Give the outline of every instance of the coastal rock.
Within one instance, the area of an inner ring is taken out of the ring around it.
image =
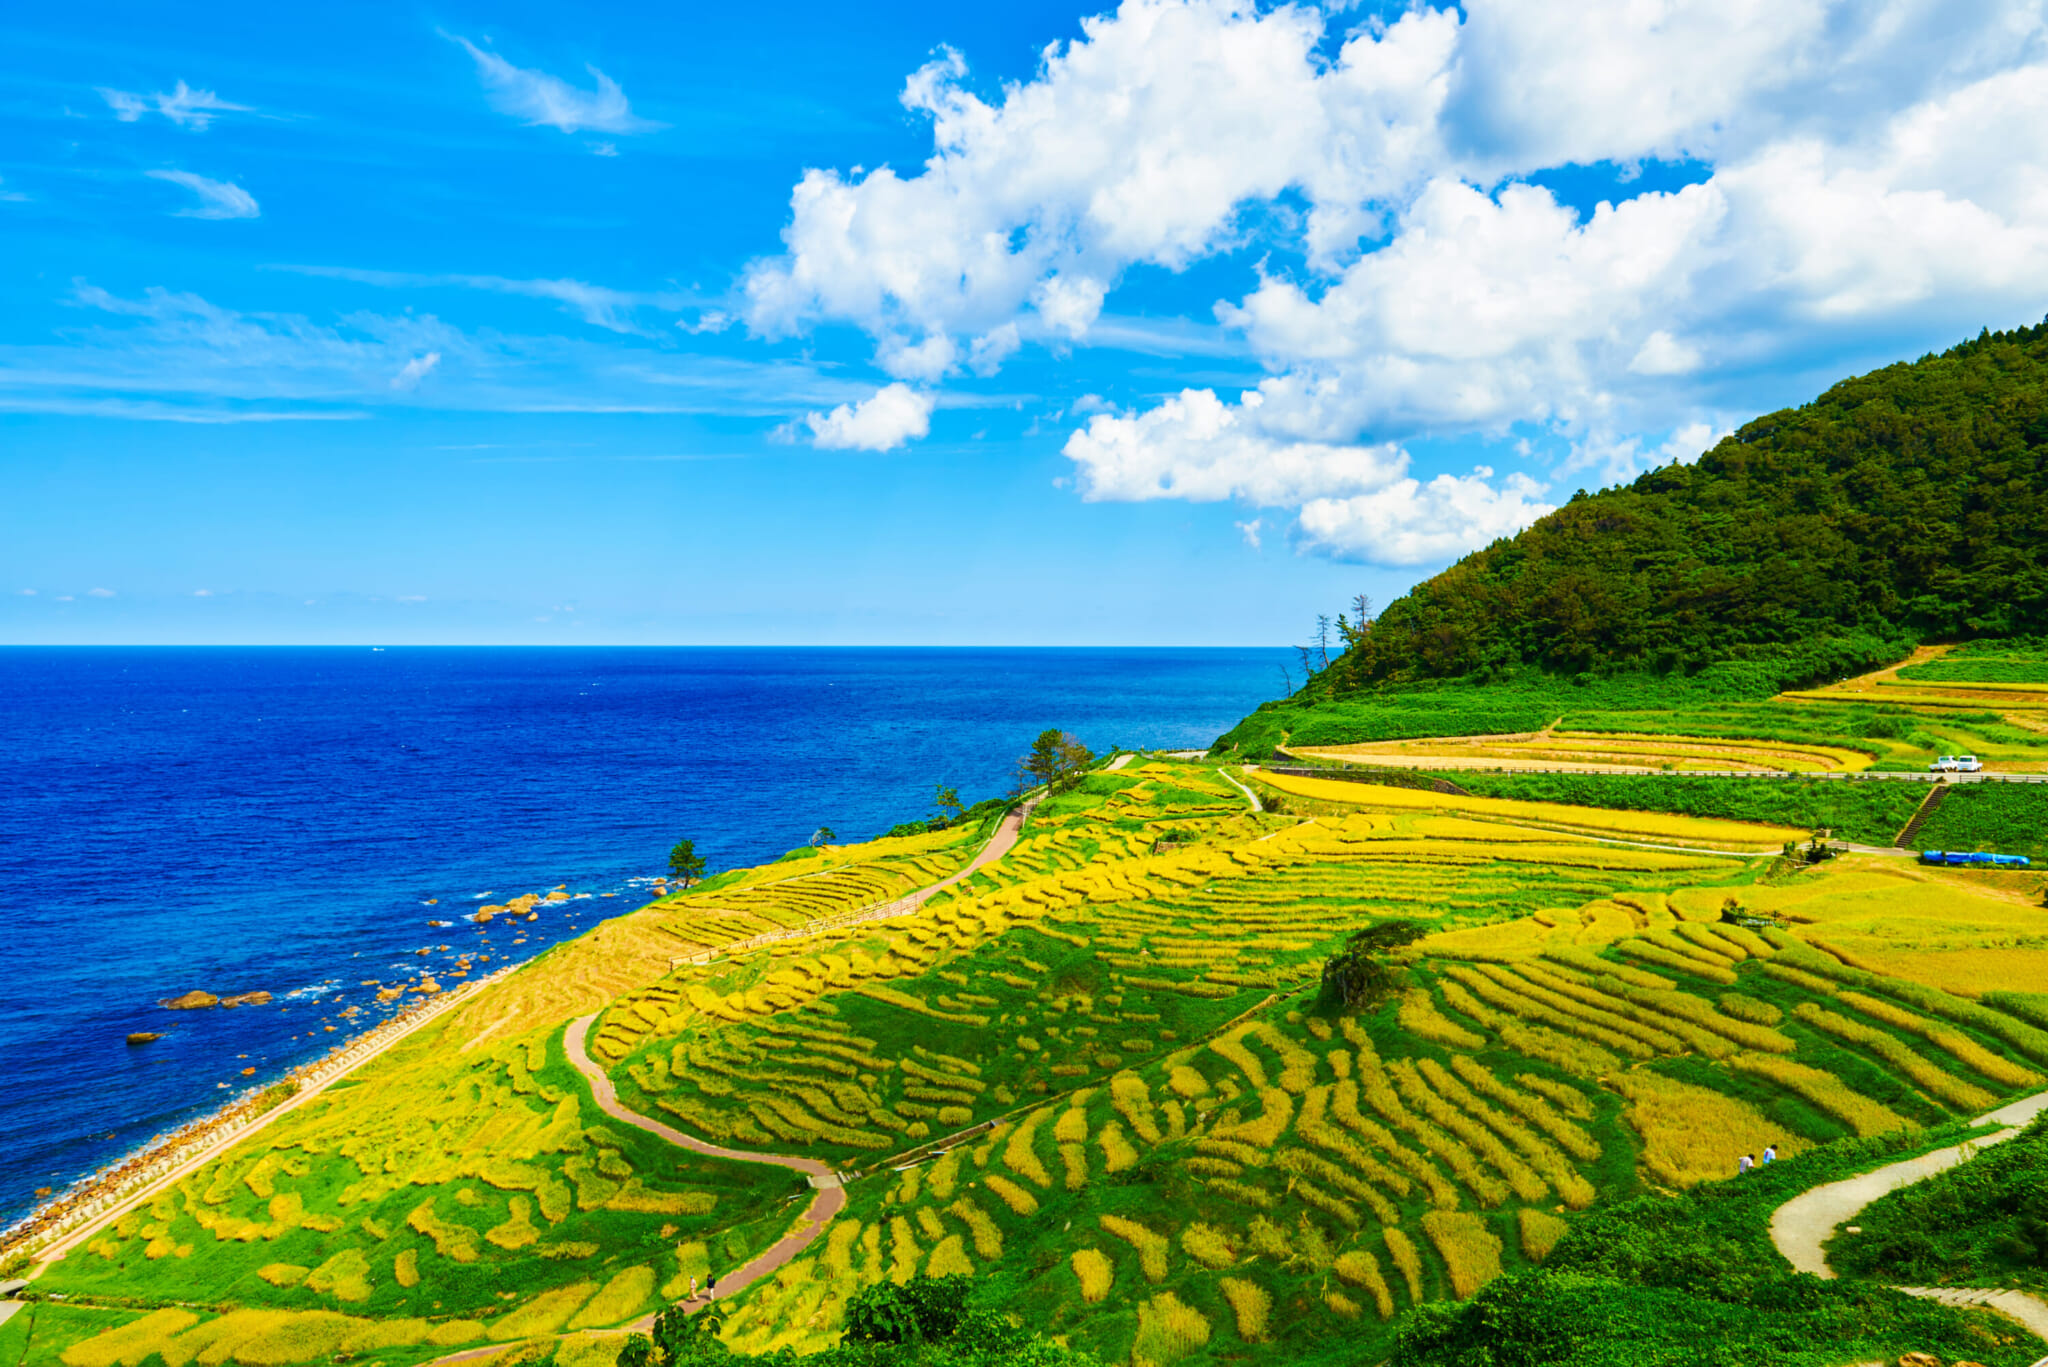
[[[241,1071],[241,1075],[247,1077],[254,1076],[257,1070],[253,1067],[246,1067]]]
[[[438,981],[432,977],[426,977],[413,987],[412,991],[419,994],[428,995],[439,993],[442,989]]]
[[[218,1004],[225,1008],[233,1008],[245,1005],[261,1005],[270,1003],[274,996],[268,991],[258,990],[221,998]]]
[[[132,1046],[146,1044],[162,1038],[162,1034],[155,1032],[136,1032],[127,1035],[127,1043]]]
[[[471,915],[468,919],[477,924],[489,924],[499,912],[504,909],[486,907],[479,910]]]
[[[388,1003],[402,997],[404,993],[404,987],[394,987],[380,990],[376,995],[377,1002]]]
[[[569,894],[558,889],[550,892],[544,900],[550,903],[562,902],[570,900]]]
[[[160,1000],[158,1004],[166,1009],[179,1010],[187,1010],[209,1008],[217,1005],[220,999],[213,994],[200,990],[195,990],[174,998]]]

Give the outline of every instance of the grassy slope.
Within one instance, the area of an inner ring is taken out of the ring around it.
[[[702,964],[671,965],[661,943],[701,943],[873,899],[966,858],[972,839],[933,837],[836,852],[835,872],[793,883],[774,865],[644,912],[556,954],[366,1073],[364,1081],[189,1181],[184,1195],[66,1263],[51,1288],[291,1311],[222,1356],[290,1363],[368,1334],[305,1312],[428,1316],[423,1330],[370,1355],[387,1367],[431,1351],[422,1335],[468,1317],[510,1335],[624,1320],[687,1272],[730,1268],[780,1230],[779,1176],[683,1158],[593,1116],[559,1054],[560,1020],[614,982],[599,1038],[627,1101],[706,1133],[864,1168],[827,1240],[735,1303],[727,1339],[740,1350],[823,1346],[859,1285],[916,1271],[973,1271],[986,1299],[1105,1357],[1313,1359],[1341,1342],[1346,1360],[1390,1350],[1400,1314],[1498,1275],[1533,1271],[1556,1228],[1649,1190],[1685,1187],[1726,1172],[1735,1146],[1799,1149],[1865,1131],[1908,1133],[2041,1083],[2048,1034],[1899,978],[1862,976],[1798,942],[1715,929],[1722,903],[1791,908],[1814,938],[1867,936],[1893,946],[1916,927],[1873,919],[1861,866],[1794,874],[1709,856],[1636,849],[1478,817],[1470,807],[1373,806],[1370,784],[1350,803],[1301,802],[1294,816],[1256,815],[1205,767],[1157,765],[1097,776],[1043,808],[1013,855],[911,918],[840,930]],[[1399,998],[1352,1020],[1320,1012],[1311,987],[1320,961],[1352,928],[1391,916],[1431,920]],[[976,1120],[1007,1122],[939,1161],[896,1172],[886,1157]],[[714,1195],[713,1209],[654,1213],[609,1208],[629,1180],[651,1193]],[[1927,1323],[1856,1310],[1871,1342],[1904,1351]],[[1971,935],[1980,904],[1961,891],[1939,905],[1950,938]],[[487,1239],[531,1193],[536,1243]],[[281,1194],[337,1228],[269,1230]],[[276,1261],[331,1273],[278,1287],[254,1274]],[[1683,839],[1682,819],[1640,816],[1644,840]],[[405,1223],[429,1197],[441,1240]],[[352,1248],[364,1256],[358,1285],[332,1265]],[[422,1280],[398,1286],[394,1262],[409,1249]],[[593,1244],[582,1258],[536,1257],[540,1247]],[[200,1229],[199,1207],[249,1225]],[[272,1196],[249,1179],[268,1153]],[[1964,1321],[1936,1308],[1944,1344]],[[474,1248],[476,1263],[455,1262],[439,1246]]]
[[[1845,1272],[1906,1285],[2015,1285],[2048,1292],[2048,1118],[2036,1120],[2025,1133],[1937,1177],[1882,1197],[1857,1216],[1861,1235],[1838,1235],[1829,1245],[1830,1264]]]

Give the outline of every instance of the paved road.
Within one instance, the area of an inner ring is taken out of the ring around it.
[[[2048,1091],[2011,1103],[1977,1119],[1979,1124],[1997,1124],[2007,1127],[1989,1135],[1810,1190],[1779,1207],[1772,1215],[1769,1231],[1774,1244],[1796,1270],[1832,1280],[1836,1275],[1827,1262],[1822,1244],[1865,1207],[1883,1195],[1955,1167],[1990,1146],[2017,1137],[2023,1126],[2048,1109]],[[1960,1305],[1988,1305],[2008,1314],[2048,1341],[2048,1302],[2023,1292],[1965,1288],[1896,1287],[1906,1293]]]
[[[587,1053],[587,1037],[597,1012],[572,1020],[564,1038],[568,1058],[589,1084],[598,1107],[608,1116],[649,1133],[677,1147],[713,1158],[784,1167],[805,1176],[816,1190],[803,1218],[806,1223],[736,1271],[718,1275],[719,1289],[728,1295],[735,1294],[764,1277],[770,1276],[810,1246],[847,1202],[838,1177],[824,1163],[805,1157],[739,1150],[708,1143],[622,1106],[610,1077]],[[651,1315],[632,1326],[640,1330],[652,1325]],[[708,1302],[702,1295],[687,1303],[696,1306]]]

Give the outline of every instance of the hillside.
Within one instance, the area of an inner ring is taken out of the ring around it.
[[[741,872],[643,908],[507,976],[333,1088],[101,1229],[37,1280],[44,1301],[0,1330],[9,1361],[82,1367],[353,1361],[400,1367],[462,1352],[475,1361],[611,1367],[632,1325],[711,1275],[722,1277],[720,1354],[828,1351],[864,1289],[925,1275],[970,1277],[976,1304],[1044,1337],[1022,1362],[1504,1362],[1500,1325],[1526,1325],[1529,1351],[1567,1325],[1586,1363],[1693,1363],[1702,1325],[1742,1359],[1832,1367],[1915,1351],[2021,1367],[2043,1350],[2007,1322],[1849,1282],[1793,1283],[1763,1232],[1771,1207],[1804,1186],[1939,1144],[1992,1104],[2048,1088],[2048,1036],[2028,1004],[1978,997],[1987,985],[2048,975],[2036,875],[1955,873],[1869,855],[1808,868],[1777,857],[1804,828],[1143,761],[1100,771],[1031,809],[1014,849],[907,915],[861,919],[904,891],[957,873],[990,833],[988,824],[846,847]],[[1393,994],[1354,1012],[1321,994],[1322,963],[1357,930],[1397,919],[1428,932],[1392,961]],[[613,1083],[625,1113],[695,1143],[820,1161],[844,1176],[842,1210],[782,1169],[698,1153],[598,1108],[595,1073]],[[1773,1144],[1789,1159],[1753,1185],[1730,1182],[1736,1156]],[[793,1235],[802,1245],[786,1266],[736,1287],[749,1260]]]
[[[1731,658],[1770,661],[1772,690],[1811,682],[1859,656],[1874,665],[1892,642],[2038,634],[2048,629],[2048,325],[1980,337],[1941,354],[1844,381],[1803,407],[1757,417],[1692,464],[1668,464],[1625,486],[1578,496],[1522,533],[1469,555],[1394,603],[1317,683],[1324,696],[1382,683],[1493,674],[1527,665],[1566,675],[1623,670],[1691,673]]]

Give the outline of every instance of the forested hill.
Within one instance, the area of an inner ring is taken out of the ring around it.
[[[2048,322],[2038,327],[1981,336],[1937,356],[1885,368],[1838,384],[1810,404],[1755,419],[1698,460],[1651,471],[1627,486],[1578,497],[1518,535],[1471,554],[1394,603],[1305,692],[1325,698],[1378,684],[1492,674],[1526,665],[1564,674],[1694,670],[1714,661],[1757,656],[1810,659],[1815,675],[1836,667],[1856,645],[2040,633],[2048,629]]]

